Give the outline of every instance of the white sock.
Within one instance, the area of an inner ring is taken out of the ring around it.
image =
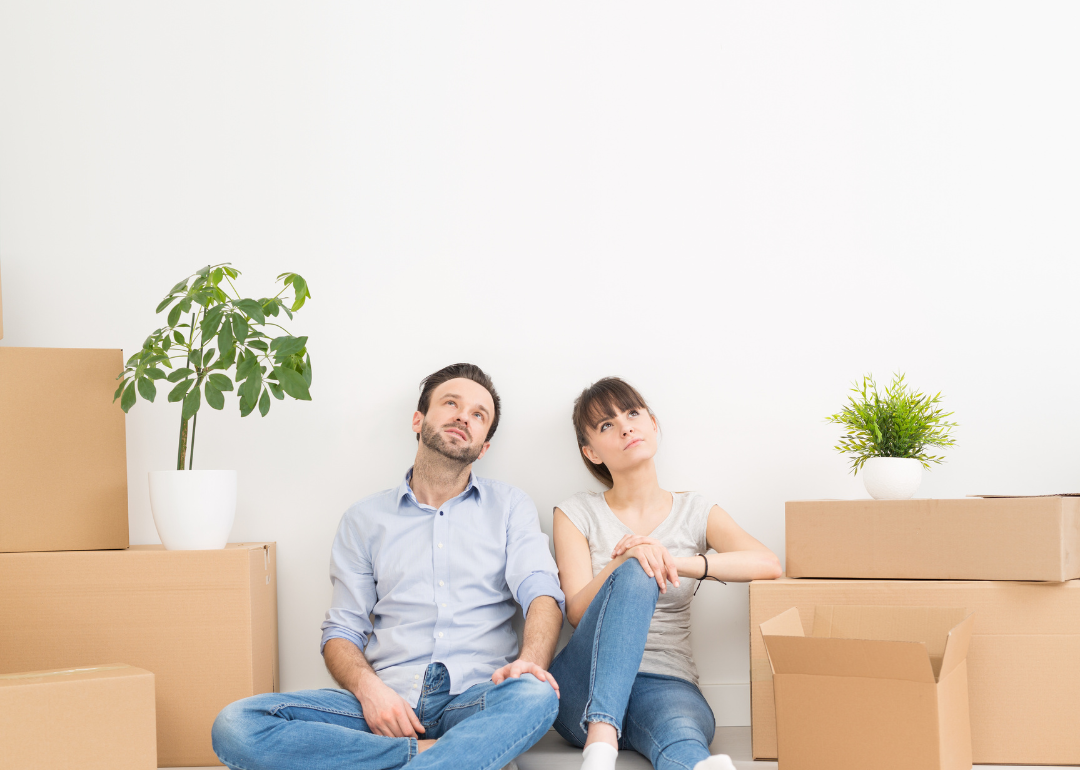
[[[614,770],[618,753],[617,749],[602,741],[599,741],[591,744],[583,750],[581,770]]]
[[[728,755],[719,754],[717,755],[712,755],[706,759],[700,761],[695,765],[693,770],[736,770],[735,766]]]

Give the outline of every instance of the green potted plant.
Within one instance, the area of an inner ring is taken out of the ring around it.
[[[241,273],[228,263],[206,266],[176,284],[157,307],[157,314],[169,309],[166,325],[149,334],[139,351],[128,358],[114,397],[126,414],[140,397],[153,403],[160,385],[168,388],[167,401],[182,402],[176,470],[151,471],[149,481],[152,512],[162,543],[170,550],[223,548],[228,541],[236,509],[236,470],[193,470],[197,419],[203,403],[218,411],[224,408],[227,393],[236,390],[241,417],[256,411],[266,417],[273,399],[310,400],[312,373],[306,338],[293,336],[274,319],[292,318],[310,296],[307,282],[295,272],[277,276],[284,286],[275,297],[255,299],[241,297],[233,282]],[[291,301],[281,298],[291,289]]]
[[[908,499],[914,495],[921,482],[923,468],[930,469],[930,463],[941,463],[944,457],[928,454],[928,448],[954,446],[951,430],[958,424],[947,420],[953,413],[943,411],[940,406],[941,394],[929,395],[912,391],[905,381],[904,374],[897,374],[881,396],[871,375],[864,376],[861,384],[855,383],[848,404],[839,412],[828,417],[827,421],[845,426],[846,432],[835,449],[850,457],[852,470],[856,475],[861,469],[866,490],[875,499]]]

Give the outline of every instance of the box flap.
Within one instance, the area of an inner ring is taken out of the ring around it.
[[[771,662],[774,675],[792,674],[901,680],[931,684],[936,682],[925,643],[913,642],[783,636],[765,636],[765,643]]]
[[[794,607],[760,625],[761,633],[765,636],[805,636],[798,608]]]
[[[970,614],[949,632],[938,678],[942,679],[950,673],[966,659],[974,627],[974,614]]]

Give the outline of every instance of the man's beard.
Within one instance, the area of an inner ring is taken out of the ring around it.
[[[473,463],[479,456],[483,447],[470,445],[454,446],[449,443],[441,431],[424,421],[421,428],[421,440],[426,447],[449,459],[459,463],[463,466]],[[463,428],[457,428],[463,432],[467,432]]]

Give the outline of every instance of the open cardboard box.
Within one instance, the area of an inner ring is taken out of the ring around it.
[[[1059,582],[1080,578],[1080,496],[1057,496],[978,499],[842,500],[795,501],[786,503],[786,573],[788,577],[821,578],[953,580],[1017,580]]]
[[[38,671],[0,675],[0,762],[5,770],[41,770],[47,768],[82,768],[98,770],[155,770],[157,766],[154,675],[148,671],[123,664],[112,664],[69,669]]]
[[[773,672],[779,767],[784,770],[968,770],[972,767],[966,658],[975,618],[964,609],[869,606],[816,606],[811,636],[806,636],[797,606],[760,625]]]

